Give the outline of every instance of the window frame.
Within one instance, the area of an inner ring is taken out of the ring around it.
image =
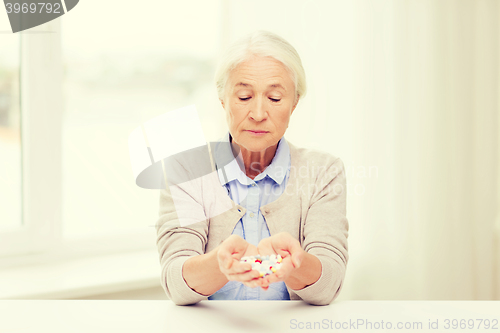
[[[60,126],[61,103],[56,100],[61,97],[60,88],[60,77],[62,73],[57,63],[60,58],[60,46],[58,41],[59,21],[56,20],[40,27],[30,33],[20,33],[20,86],[22,179],[22,218],[20,228],[0,233],[0,256],[17,255],[42,251],[48,248],[57,238],[60,231],[60,209],[58,205],[61,196],[60,185],[60,140],[57,136],[57,130]],[[44,195],[42,200],[36,196],[43,194],[46,186],[50,186],[50,195]]]

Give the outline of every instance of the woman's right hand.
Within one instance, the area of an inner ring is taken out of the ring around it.
[[[226,239],[219,247],[217,255],[220,271],[224,274],[229,281],[238,281],[249,287],[256,287],[261,285],[262,279],[259,278],[259,272],[256,270],[252,270],[251,264],[247,263],[241,263],[240,261],[241,257],[257,255],[258,254],[257,247],[249,243],[241,237],[237,235],[232,235]]]

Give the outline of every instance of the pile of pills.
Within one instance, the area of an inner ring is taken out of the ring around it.
[[[250,263],[252,265],[252,269],[254,269],[260,272],[260,277],[264,277],[273,273],[274,273],[281,268],[282,257],[278,254],[279,255],[273,255],[263,256],[257,255],[253,256],[249,256],[241,258],[240,262],[246,263]]]

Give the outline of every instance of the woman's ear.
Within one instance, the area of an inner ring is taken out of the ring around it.
[[[291,114],[293,114],[293,112],[295,109],[299,101],[300,97],[300,95],[297,95],[296,98],[296,100],[292,108],[292,110]]]
[[[224,102],[223,99],[219,99],[223,108],[225,108]]]

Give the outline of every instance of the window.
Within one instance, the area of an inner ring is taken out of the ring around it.
[[[58,237],[60,226],[60,142],[61,94],[60,89],[61,73],[58,28],[58,21],[53,21],[34,29],[30,33],[2,34],[0,38],[4,41],[11,37],[10,48],[8,43],[2,43],[2,48],[6,45],[6,53],[11,55],[6,57],[14,60],[9,67],[16,66],[15,60],[17,57],[17,69],[9,72],[18,72],[18,79],[11,80],[8,117],[9,129],[4,131],[17,138],[17,150],[10,151],[10,156],[3,159],[2,167],[9,167],[18,172],[12,171],[12,178],[2,175],[2,181],[18,180],[7,191],[13,206],[6,209],[13,223],[10,228],[0,230],[0,256],[15,254],[38,252],[49,248]],[[10,150],[6,149],[1,151],[0,155],[6,154]],[[1,52],[0,59],[4,59],[4,52]],[[21,47],[16,50],[16,43]],[[4,64],[9,61],[2,60]]]
[[[168,111],[190,104],[197,104],[206,134],[213,138],[219,135],[225,119],[217,120],[218,105],[213,78],[216,54],[219,50],[218,39],[219,23],[219,2],[194,1],[178,2],[174,6],[170,3],[157,0],[139,6],[118,1],[112,1],[83,4],[62,22],[62,46],[64,70],[64,97],[65,101],[62,127],[63,199],[63,235],[68,238],[79,238],[97,235],[138,231],[155,232],[153,227],[158,216],[159,191],[141,189],[136,185],[131,168],[128,149],[128,135],[145,121]],[[119,7],[121,13],[110,21],[108,15]],[[93,25],[88,25],[88,18],[92,17]],[[208,105],[206,101],[211,99],[213,103]],[[192,7],[202,7],[192,11]]]
[[[185,105],[196,104],[207,140],[217,140],[225,132],[225,121],[213,81],[216,57],[221,50],[221,1],[211,2],[194,0],[170,4],[156,0],[145,6],[117,1],[81,3],[72,13],[25,32],[1,35],[2,40],[12,38],[12,47],[2,42],[0,64],[19,76],[10,76],[8,123],[4,119],[0,126],[17,135],[17,143],[7,158],[7,149],[0,150],[0,158],[12,164],[1,163],[1,167],[17,170],[18,175],[11,178],[1,177],[2,182],[10,181],[15,185],[6,192],[9,199],[16,204],[7,204],[11,210],[8,220],[17,230],[3,231],[6,211],[0,211],[0,256],[48,251],[57,257],[67,249],[82,254],[129,250],[155,246],[155,225],[158,215],[159,191],[142,189],[135,185],[128,152],[128,135],[143,122],[156,116]],[[120,14],[109,21],[109,14],[119,6]],[[0,261],[0,266],[14,262],[6,259]],[[193,5],[200,9],[192,12]],[[18,98],[17,106],[11,102]]]
[[[0,176],[0,231],[9,229],[11,230],[20,228],[22,224],[22,206],[21,191],[22,187],[21,166],[21,141],[20,118],[20,91],[19,87],[20,49],[20,40],[19,35],[7,34],[2,34],[0,37]],[[2,25],[0,29],[7,28]]]

